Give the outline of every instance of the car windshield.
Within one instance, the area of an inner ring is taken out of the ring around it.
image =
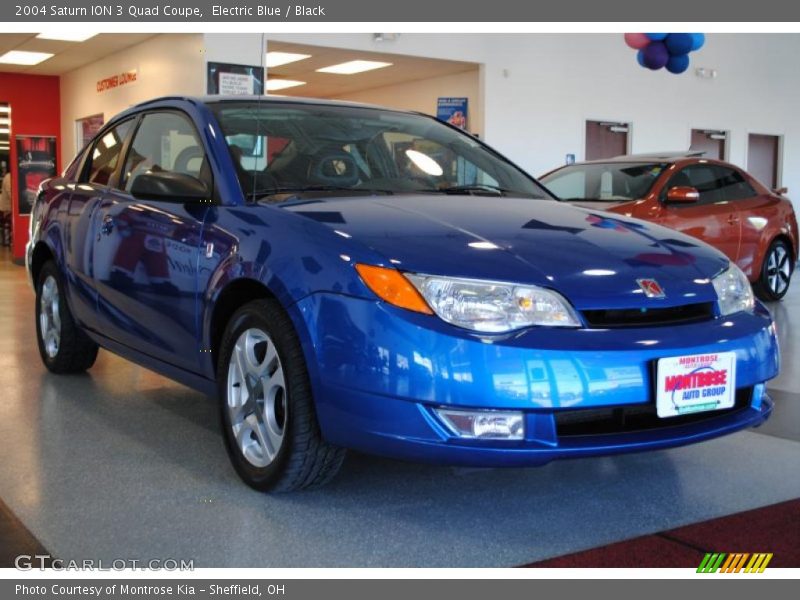
[[[250,100],[209,103],[225,135],[243,191],[250,199],[267,197],[274,201],[283,201],[304,193],[389,194],[425,193],[528,197],[542,199],[551,197],[533,179],[473,137],[426,116],[365,107]]]
[[[552,192],[562,200],[575,201],[618,202],[640,199],[647,195],[658,177],[668,165],[663,163],[621,162],[611,162],[609,163],[575,164],[561,168],[541,178],[541,182]]]

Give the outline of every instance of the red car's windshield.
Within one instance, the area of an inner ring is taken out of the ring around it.
[[[541,178],[541,182],[560,199],[568,201],[590,201],[623,202],[642,198],[648,194],[656,180],[668,165],[664,163],[618,162],[579,164],[564,167]]]

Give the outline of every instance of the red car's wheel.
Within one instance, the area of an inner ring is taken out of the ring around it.
[[[759,279],[754,285],[754,289],[759,298],[766,301],[776,301],[784,297],[788,291],[794,265],[794,258],[790,247],[784,240],[775,240],[770,246],[764,258]]]

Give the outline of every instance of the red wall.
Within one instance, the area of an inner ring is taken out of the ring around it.
[[[61,132],[59,78],[55,76],[42,76],[0,72],[0,102],[8,103],[11,107],[10,148],[9,168],[12,172],[13,190],[13,256],[15,260],[23,260],[25,247],[28,240],[28,215],[18,215],[18,185],[16,179],[16,168],[17,160],[14,135],[32,135],[55,136],[57,140],[57,159],[56,164],[57,172],[61,172]]]

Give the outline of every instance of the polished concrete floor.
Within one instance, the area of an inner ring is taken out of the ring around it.
[[[230,467],[221,442],[214,401],[104,352],[87,376],[55,377],[42,368],[35,346],[32,294],[22,269],[0,258],[0,498],[51,553],[63,559],[194,559],[197,566],[513,566],[800,497],[800,284],[774,308],[783,347],[783,373],[770,386],[779,402],[774,418],[764,427],[693,446],[638,455],[558,462],[539,469],[442,469],[351,454],[335,483],[319,491],[277,496],[260,495],[241,484]]]

